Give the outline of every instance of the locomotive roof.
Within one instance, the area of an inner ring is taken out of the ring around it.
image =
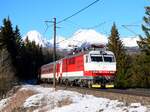
[[[113,52],[109,51],[101,51],[95,50],[97,51],[90,51],[89,54],[112,54],[113,56]]]
[[[74,54],[66,56],[67,57],[61,58],[64,59],[69,58],[82,55],[87,54],[112,54],[113,56],[113,52],[109,51],[106,50],[106,51],[93,50],[91,51],[86,51]]]
[[[94,50],[90,50],[92,51],[85,51],[74,54],[65,56],[65,57],[61,59],[56,61],[56,63],[57,63],[62,60],[64,59],[71,58],[73,57],[82,55],[87,54],[109,54],[113,55],[113,52],[109,51],[105,50],[107,51]],[[50,65],[54,63],[55,62],[51,62],[49,63],[42,66],[43,67],[47,67],[45,66]]]

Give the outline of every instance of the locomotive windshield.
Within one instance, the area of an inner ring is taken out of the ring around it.
[[[94,62],[103,62],[102,56],[91,56],[91,61]]]
[[[91,61],[94,62],[114,62],[115,60],[113,55],[91,55]]]
[[[103,55],[104,57],[104,62],[114,62],[115,61],[113,56],[111,55]]]

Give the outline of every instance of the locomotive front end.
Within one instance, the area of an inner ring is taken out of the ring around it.
[[[114,80],[116,72],[116,62],[114,54],[110,51],[90,51],[89,53],[85,55],[85,67],[84,65],[85,72],[85,76],[91,77],[92,87],[102,87],[100,86],[109,87],[114,87],[112,83]]]

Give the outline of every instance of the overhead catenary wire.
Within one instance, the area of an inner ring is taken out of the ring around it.
[[[141,20],[136,20],[138,21],[135,21],[129,24],[121,25],[120,28],[124,28],[125,29],[136,36],[137,36],[141,35],[139,34],[132,29],[131,30],[131,26],[133,28],[142,26],[139,24],[141,24]]]
[[[96,25],[90,27],[84,27],[84,29],[94,29],[94,28],[100,27],[106,23],[105,21]],[[58,42],[56,44],[58,44],[65,41],[67,41],[68,39],[64,39]],[[82,31],[80,31],[76,33],[73,36],[76,36],[81,33]],[[77,24],[76,23],[71,22],[73,24],[77,26]],[[72,40],[77,42],[77,41],[79,42],[78,40]],[[72,36],[72,35],[70,37]],[[70,21],[69,21],[70,22]],[[81,42],[81,41],[80,42]]]
[[[82,26],[72,21],[68,20],[66,22],[70,24],[71,24],[71,25],[74,29],[75,27],[79,29],[79,28],[83,27]]]
[[[73,14],[61,20],[56,23],[57,24],[61,23],[69,19],[78,14],[87,9],[91,6],[95,4],[101,0],[95,0],[95,1],[91,3],[85,7],[81,9]],[[43,34],[45,35],[45,34],[49,28],[50,26],[49,27],[46,23],[46,27]],[[49,22],[51,21],[45,21],[45,23]]]
[[[69,19],[83,11],[87,9],[91,6],[100,1],[101,0],[96,0],[87,6],[83,8],[71,15],[61,20],[56,23],[57,24],[61,23]]]
[[[124,28],[135,35],[140,35],[138,34],[129,28],[127,27],[137,27],[141,25],[122,25],[123,29]]]
[[[85,28],[87,29],[94,29],[99,27],[105,24],[106,22],[105,21],[103,22],[98,24],[90,27]]]
[[[91,3],[87,6],[81,9],[75,13],[65,18],[60,21],[59,21],[55,24],[58,24],[68,20],[74,16],[89,8],[91,6],[100,1],[101,0],[95,0],[95,1]],[[102,25],[106,23],[107,22],[102,22],[104,23],[100,23],[91,27],[84,28],[87,29],[93,29],[101,26]],[[45,21],[46,25],[46,30],[45,28],[44,34],[45,34],[50,26],[46,23],[51,21]],[[82,32],[80,31],[78,32],[73,36],[80,34]],[[67,39],[63,40],[57,43],[57,44],[66,40]],[[77,24],[74,25],[79,26]]]
[[[43,34],[45,37],[45,34],[47,31],[49,27],[49,26],[45,20],[46,29],[45,27]]]

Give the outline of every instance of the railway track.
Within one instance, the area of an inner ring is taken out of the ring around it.
[[[150,89],[109,89],[105,88],[107,89],[95,88],[91,88],[81,87],[83,88],[74,86],[71,87],[71,86],[60,85],[62,86],[58,85],[57,86],[56,88],[59,89],[76,90],[81,91],[83,90],[84,91],[103,92],[115,93],[124,94],[137,96],[150,97]],[[46,84],[45,86],[51,86],[51,87],[54,85],[50,84]]]
[[[100,91],[112,92],[116,93],[125,94],[131,95],[140,96],[150,97],[150,89],[104,89],[106,90],[100,89]]]

